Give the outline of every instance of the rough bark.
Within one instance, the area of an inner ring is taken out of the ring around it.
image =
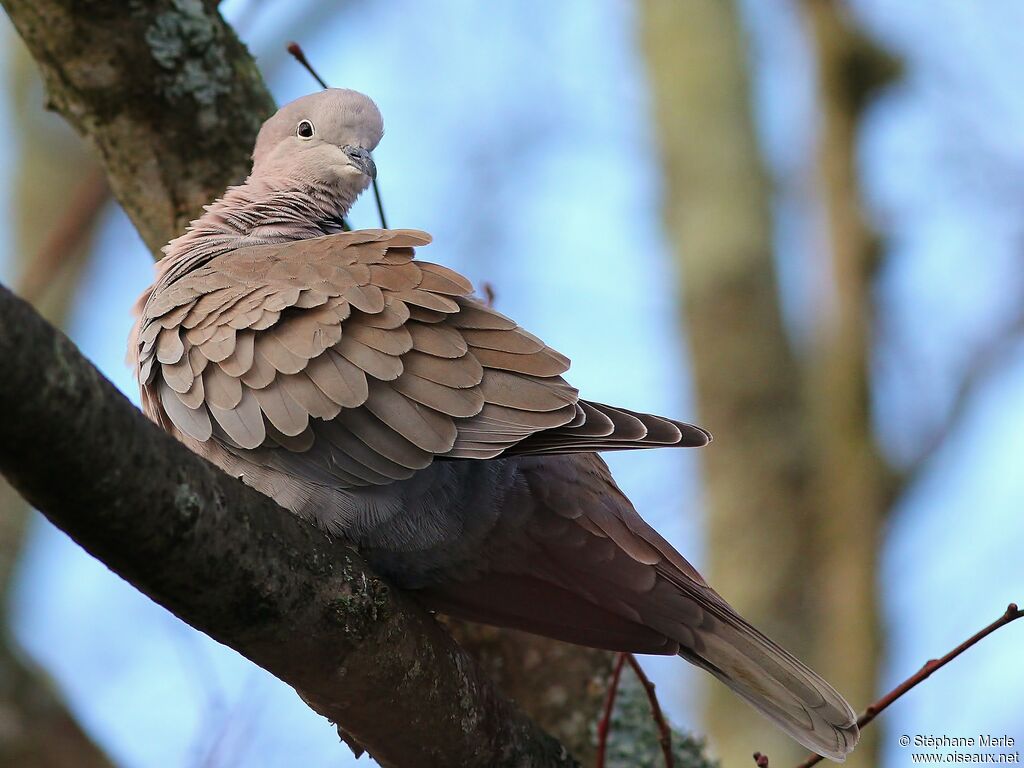
[[[614,655],[609,652],[572,645],[525,633],[446,618],[445,624],[459,643],[478,661],[498,687],[550,733],[561,741],[583,765],[593,765],[595,754],[594,726],[598,719],[605,698]]]
[[[76,0],[3,0],[3,6],[43,72],[51,104],[95,146],[108,174],[114,194],[134,222],[147,246],[155,252],[227,186],[243,179],[250,167],[249,155],[260,124],[276,108],[252,58],[216,10],[216,3],[199,0],[96,0],[84,3]]]
[[[0,468],[14,487],[53,522],[106,565],[172,612],[295,687],[314,710],[342,726],[348,740],[364,747],[383,765],[564,766],[577,764],[562,746],[519,712],[493,688],[480,669],[423,610],[372,573],[354,551],[294,517],[263,496],[209,464],[154,426],[81,356],[75,346],[6,289],[0,287],[0,358],[5,361],[0,381]]]

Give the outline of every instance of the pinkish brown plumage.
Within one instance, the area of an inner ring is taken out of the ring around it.
[[[130,346],[147,414],[196,451],[298,514],[352,541],[380,572],[433,608],[458,616],[603,648],[680,656],[711,672],[803,745],[841,761],[859,737],[852,709],[827,683],[743,620],[663,538],[641,519],[594,451],[704,445],[711,437],[702,429],[673,420],[587,401],[564,378],[569,360],[474,297],[469,282],[449,269],[414,258],[413,249],[431,242],[427,234],[411,230],[342,232],[341,220],[374,171],[370,155],[383,133],[379,112],[369,99],[352,91],[331,90],[290,103],[266,123],[257,142],[252,176],[218,201],[180,237],[168,245],[153,287],[143,295]]]

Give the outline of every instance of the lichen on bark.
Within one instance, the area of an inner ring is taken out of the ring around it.
[[[111,181],[112,190],[154,254],[230,184],[241,181],[249,170],[251,146],[262,121],[274,111],[274,103],[251,56],[211,3],[194,0],[134,0],[126,5],[118,0],[99,0],[84,5],[73,0],[3,0],[4,8],[40,66],[52,105],[96,148]]]

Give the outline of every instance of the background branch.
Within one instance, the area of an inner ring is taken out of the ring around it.
[[[59,116],[38,109],[42,89],[37,66],[9,29],[0,30],[5,42],[3,60],[9,79],[8,101],[15,146],[8,181],[11,206],[7,235],[14,248],[5,258],[13,279],[44,317],[59,328],[68,316],[81,277],[88,265],[95,217],[71,213],[80,207],[86,180],[100,176],[90,151]],[[39,768],[110,768],[111,762],[76,719],[82,712],[65,701],[60,684],[32,660],[32,652],[15,638],[15,608],[22,600],[19,561],[36,522],[28,504],[0,476],[0,765]],[[71,219],[79,221],[72,235]]]
[[[874,720],[887,708],[938,670],[959,656],[967,650],[998,629],[1024,617],[1024,613],[1015,603],[1011,603],[1000,617],[983,628],[940,658],[929,660],[915,673],[866,708],[857,719],[858,726],[862,729]],[[821,762],[824,758],[816,754],[811,754],[795,768],[811,768]],[[756,751],[753,755],[755,765],[759,768],[770,768],[770,761],[767,755]]]
[[[64,212],[49,232],[42,246],[28,263],[21,278],[20,294],[30,302],[36,304],[42,299],[61,271],[69,266],[74,259],[87,257],[88,249],[85,245],[94,228],[98,218],[110,196],[110,191],[104,174],[95,168],[77,186]]]

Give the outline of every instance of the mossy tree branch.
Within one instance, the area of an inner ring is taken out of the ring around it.
[[[72,343],[8,290],[0,286],[0,413],[0,470],[28,501],[103,563],[172,612],[295,687],[313,709],[341,726],[348,741],[366,748],[382,765],[567,766],[576,764],[563,747],[519,712],[495,690],[477,665],[424,610],[372,573],[356,552],[296,518],[270,500],[206,462],[152,424],[82,357]]]
[[[350,551],[332,543],[267,500],[232,481],[160,433],[125,402],[65,340],[4,291],[0,348],[9,350],[0,384],[5,416],[2,467],[26,496],[102,561],[171,610],[298,688],[313,708],[337,722],[384,763],[498,765],[524,760],[537,765],[572,764],[564,749],[503,700],[464,653],[421,611],[391,591]],[[98,150],[114,193],[154,254],[211,200],[246,176],[255,133],[274,105],[254,61],[209,0],[93,0],[2,0],[3,6],[43,72],[51,104]],[[39,441],[35,451],[24,451],[23,441]],[[64,479],[60,490],[50,487],[58,475]]]
[[[228,185],[242,180],[250,168],[249,154],[260,125],[276,108],[253,59],[209,0],[96,0],[86,3],[75,0],[1,0],[4,8],[42,70],[51,104],[98,150],[115,194],[151,250],[155,252]]]

